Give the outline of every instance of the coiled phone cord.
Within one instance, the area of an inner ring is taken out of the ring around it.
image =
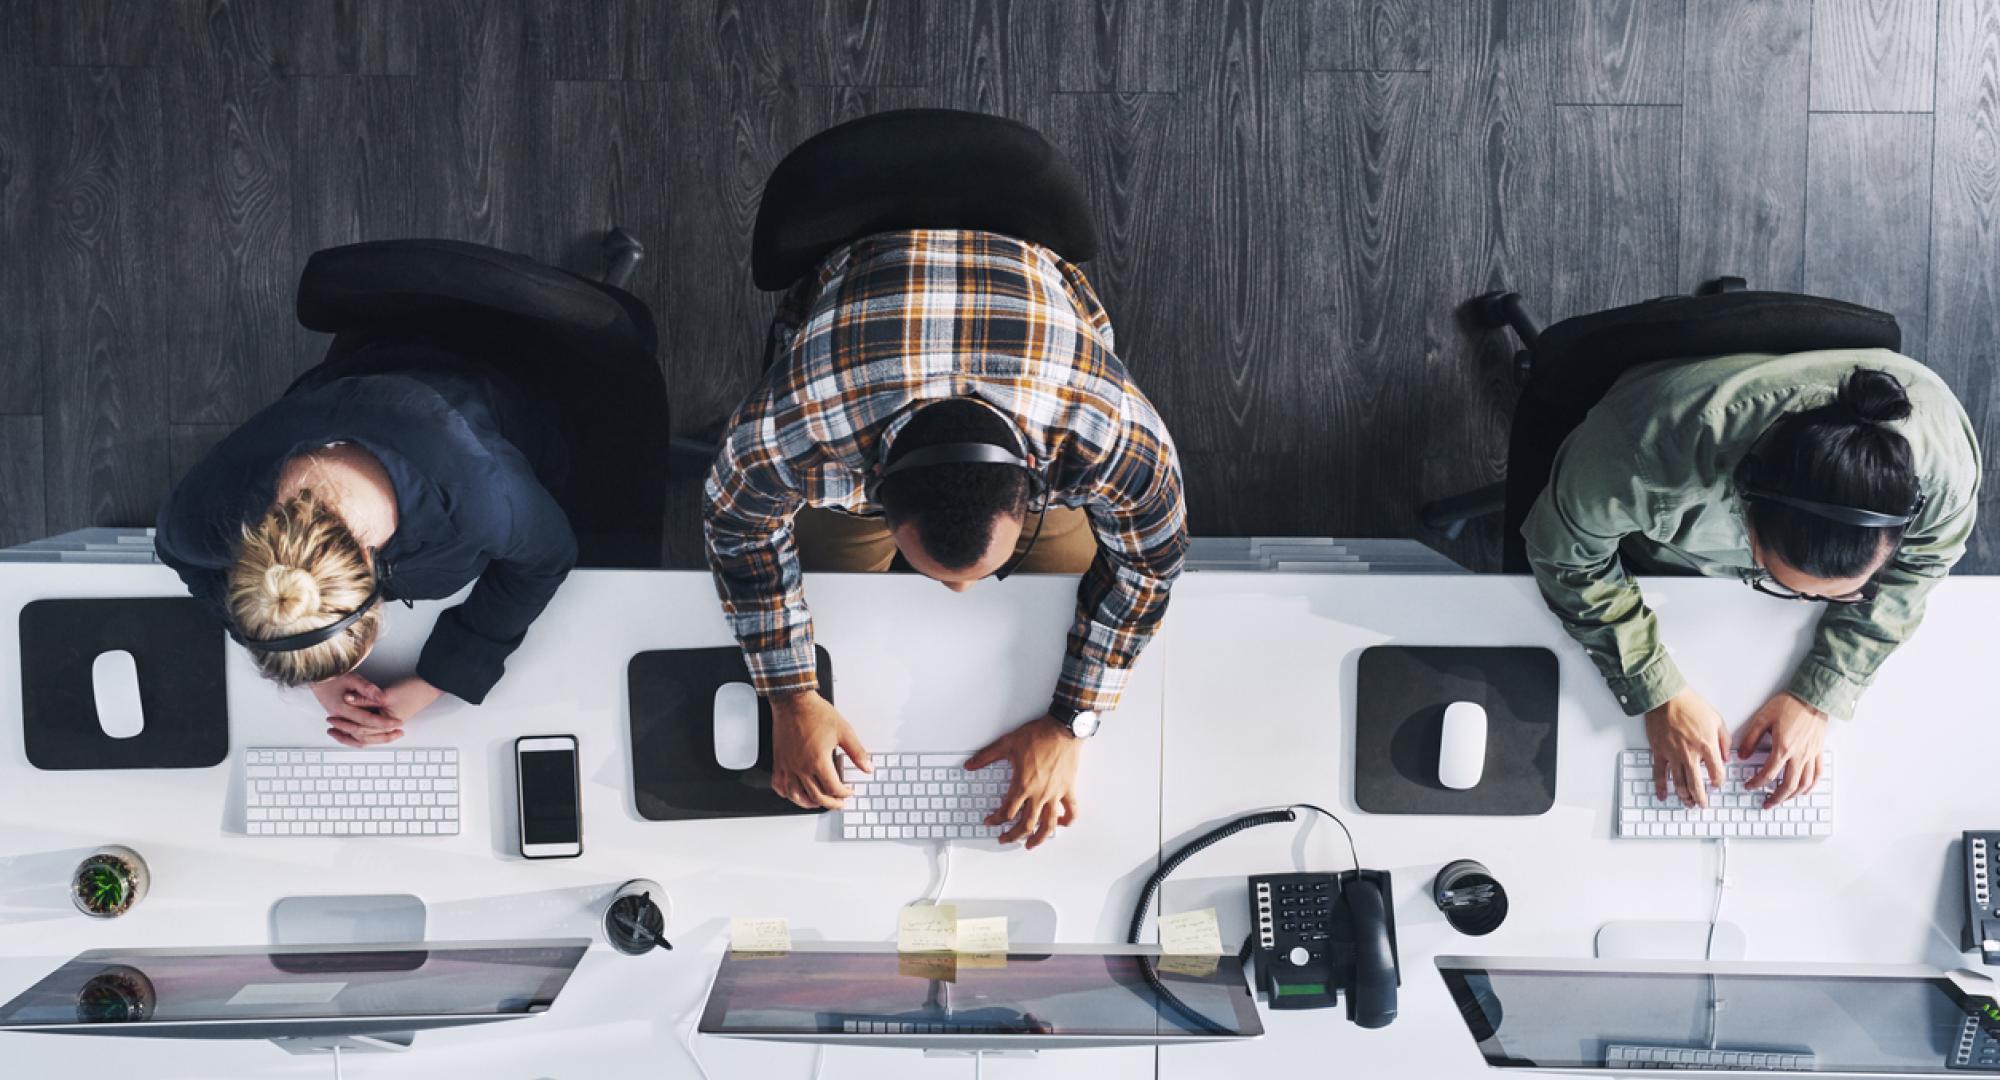
[[[1160,887],[1172,873],[1193,856],[1221,841],[1249,829],[1276,823],[1298,821],[1298,810],[1311,810],[1323,815],[1340,827],[1347,840],[1354,868],[1358,870],[1360,866],[1351,832],[1340,818],[1315,804],[1298,803],[1285,808],[1251,813],[1224,824],[1188,843],[1166,859],[1147,880],[1136,903],[1128,932],[1128,944],[1139,944],[1145,926],[1146,916]]]

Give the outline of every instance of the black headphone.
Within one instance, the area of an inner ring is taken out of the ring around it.
[[[1750,477],[1762,472],[1761,461],[1753,454],[1746,457],[1738,469],[1738,483],[1744,500],[1770,503],[1788,507],[1822,519],[1855,527],[1885,529],[1906,527],[1913,522],[1925,503],[1925,497],[1921,490],[1907,513],[1895,514],[1837,504],[1827,503],[1783,494],[1751,482]]]
[[[1047,478],[1028,463],[1024,437],[1009,417],[999,409],[977,398],[969,398],[1005,419],[1019,449],[1013,450],[991,443],[975,442],[946,443],[922,447],[910,451],[891,463],[884,466],[875,481],[876,488],[892,476],[915,469],[954,464],[991,464],[1011,466],[1026,474],[1029,487],[1029,501],[1031,508],[1046,496],[1049,486]]]
[[[301,651],[321,644],[335,637],[353,625],[378,603],[382,595],[382,577],[378,574],[371,592],[357,608],[333,623],[319,628],[273,639],[257,639],[246,636],[232,621],[225,624],[229,636],[243,646],[254,651],[283,653]]]

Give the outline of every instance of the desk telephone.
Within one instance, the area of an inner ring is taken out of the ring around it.
[[[1254,981],[1272,1010],[1332,1008],[1345,992],[1348,1019],[1365,1028],[1382,1028],[1395,1020],[1400,980],[1389,872],[1361,868],[1356,857],[1354,869],[1336,874],[1308,873],[1259,874],[1248,879],[1252,930],[1241,954],[1254,960]],[[1180,865],[1200,851],[1251,827],[1297,820],[1300,809],[1316,811],[1346,828],[1334,815],[1315,806],[1304,805],[1245,815],[1196,838],[1164,861],[1142,889],[1127,939],[1138,944],[1147,912],[1160,885]]]
[[[1961,935],[1961,950],[1980,950],[1984,964],[2000,965],[2000,863],[2000,830],[1990,831],[1965,831],[1962,841],[1966,918]]]

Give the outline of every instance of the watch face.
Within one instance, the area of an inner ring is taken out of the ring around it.
[[[1100,718],[1099,714],[1093,711],[1083,711],[1075,714],[1070,720],[1068,725],[1072,735],[1078,738],[1087,738],[1094,734],[1099,726]]]

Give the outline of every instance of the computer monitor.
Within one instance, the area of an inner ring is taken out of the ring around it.
[[[818,943],[781,954],[730,953],[724,957],[698,1028],[702,1034],[744,1038],[965,1051],[1181,1044],[1260,1037],[1263,1029],[1237,957],[1163,957],[1145,946],[1040,946],[988,957],[896,953],[891,946]]]
[[[307,1039],[394,1034],[515,1019],[548,1010],[590,944],[587,938],[546,940],[370,945],[165,949],[100,949],[81,953],[0,1008],[0,1030],[63,1034],[213,1039]]]
[[[1438,957],[1436,965],[1486,1061],[1492,1068],[1622,1072],[1665,1067],[1697,1075],[1732,1076],[1744,1071],[1879,1076],[2000,1074],[1993,1047],[2000,1036],[2000,1006],[1993,981],[1969,970],[1949,973],[1926,967],[1720,962],[1626,962],[1498,957]]]

